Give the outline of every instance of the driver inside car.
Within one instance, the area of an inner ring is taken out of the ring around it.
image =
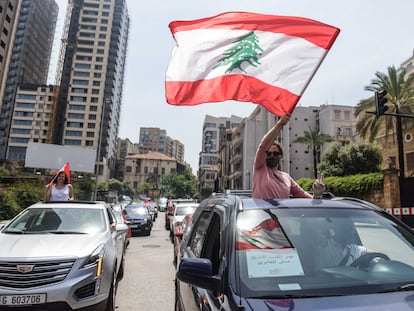
[[[320,226],[319,236],[317,239],[317,249],[316,254],[318,258],[316,261],[320,267],[345,266],[350,265],[363,255],[367,254],[370,251],[365,247],[362,244],[355,229],[352,221],[348,219],[326,219],[326,223]]]

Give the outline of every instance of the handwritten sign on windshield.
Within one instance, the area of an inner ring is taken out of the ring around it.
[[[298,255],[296,249],[292,248],[287,248],[285,249],[255,250],[250,250],[246,251],[248,274],[249,278],[270,277],[295,276],[304,274],[302,266]]]

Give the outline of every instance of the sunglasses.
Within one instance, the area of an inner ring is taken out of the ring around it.
[[[282,153],[278,151],[269,152],[271,151],[266,151],[266,155],[269,156],[271,155],[276,156],[282,156]]]

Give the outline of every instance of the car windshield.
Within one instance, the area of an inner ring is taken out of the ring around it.
[[[46,234],[50,233],[63,234],[88,234],[105,231],[107,227],[103,209],[85,208],[63,208],[31,208],[27,209],[8,225],[3,232],[11,234]]]
[[[149,213],[147,208],[145,207],[128,207],[126,208],[125,209],[126,215],[148,215]]]
[[[323,293],[327,295],[344,295],[391,291],[413,283],[414,273],[414,234],[385,216],[374,211],[351,209],[320,209],[308,207],[304,208],[246,210],[238,213],[235,247],[238,258],[237,276],[240,280],[242,296],[249,297],[277,297],[314,296]]]
[[[176,208],[175,213],[176,216],[184,216],[188,214],[193,214],[197,206],[179,206],[179,204]]]

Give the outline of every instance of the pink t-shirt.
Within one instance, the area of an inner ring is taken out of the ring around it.
[[[282,171],[268,167],[266,163],[266,155],[264,146],[268,145],[263,139],[256,154],[254,163],[253,186],[253,192],[252,194],[253,198],[267,199],[295,197],[302,198],[312,198],[312,196],[301,188],[293,179],[290,175]]]

